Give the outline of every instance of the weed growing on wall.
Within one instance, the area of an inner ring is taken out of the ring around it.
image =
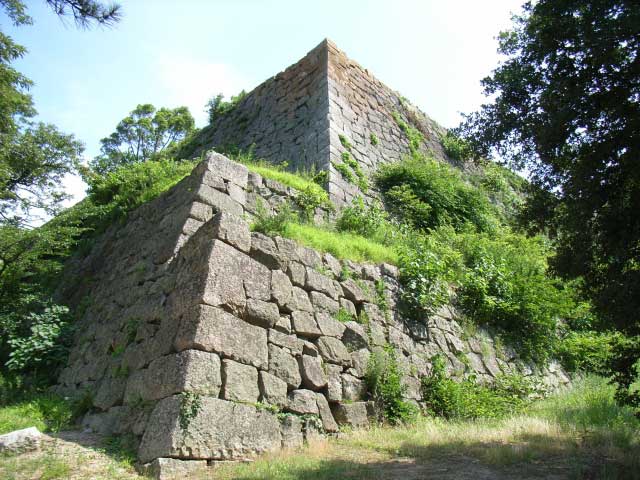
[[[188,429],[191,422],[198,414],[200,412],[202,404],[200,395],[192,392],[183,392],[181,394],[179,416],[179,425],[181,430],[184,435],[188,434]]]
[[[370,357],[365,377],[368,392],[371,398],[375,403],[380,415],[380,419],[391,424],[410,423],[416,419],[418,412],[417,407],[403,399],[406,389],[402,384],[402,374],[397,363],[396,354],[392,347],[387,346],[382,350],[375,350]]]

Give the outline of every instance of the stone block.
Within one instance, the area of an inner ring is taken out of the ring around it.
[[[323,293],[336,300],[339,298],[339,292],[335,288],[333,280],[326,276],[309,267],[306,267],[306,275],[305,288],[310,291],[317,291]]]
[[[252,324],[265,328],[271,328],[279,321],[280,317],[278,306],[274,303],[266,302],[254,299],[248,299],[246,304],[245,317],[246,321]]]
[[[309,299],[308,293],[301,288],[293,286],[292,289],[292,293],[291,300],[286,304],[285,309],[290,312],[294,311],[299,310],[307,312],[313,312],[314,310],[312,305]]]
[[[277,251],[274,241],[269,237],[261,233],[253,232],[251,235],[251,249],[250,253],[252,258],[267,266],[270,270],[277,269],[281,269],[284,265]]]
[[[359,304],[367,300],[368,297],[365,294],[362,289],[354,279],[347,279],[341,283],[344,295],[348,299],[356,304]]]
[[[260,370],[259,375],[259,385],[261,397],[260,397],[263,402],[274,405],[282,406],[286,404],[287,396],[287,383],[274,375]]]
[[[263,410],[259,410],[252,406],[205,396],[199,398],[195,414],[188,422],[185,430],[180,421],[182,411],[191,406],[182,404],[188,400],[179,395],[160,400],[151,414],[138,451],[138,458],[141,463],[147,463],[159,457],[178,457],[194,459],[229,460],[242,460],[270,451],[277,450],[281,445],[280,424],[275,415]]]
[[[313,391],[301,389],[291,391],[288,396],[287,410],[294,413],[303,415],[306,414],[319,414],[316,399],[316,395]]]
[[[292,388],[298,388],[302,381],[299,369],[298,363],[294,356],[289,353],[286,350],[269,343],[269,372],[287,383]]]
[[[366,395],[367,390],[365,381],[352,375],[344,373],[346,374],[342,374],[343,400],[348,401],[353,401],[364,400]]]
[[[337,402],[342,401],[342,379],[341,375],[343,367],[339,365],[329,364],[325,364],[325,368],[327,373],[327,383],[326,396],[329,402]]]
[[[275,329],[271,329],[268,333],[268,338],[269,342],[280,347],[286,348],[296,355],[302,354],[304,342],[304,340],[300,339],[294,334],[285,334]]]
[[[218,212],[213,218],[212,228],[214,236],[226,242],[244,252],[249,252],[251,247],[251,235],[248,224],[244,220],[229,213],[223,212]]]
[[[339,425],[349,426],[355,428],[366,428],[369,424],[367,406],[367,402],[355,402],[344,404],[345,403],[334,404],[331,408],[334,418]]]
[[[326,397],[321,393],[316,393],[316,401],[320,418],[322,422],[323,428],[326,432],[337,432],[339,428],[334,418],[332,413],[328,402]]]
[[[221,309],[204,305],[197,305],[186,315],[182,318],[175,341],[175,347],[178,351],[193,349],[219,353],[234,360],[260,368],[266,368],[268,363],[267,333],[265,329],[249,324]]]
[[[157,480],[179,480],[196,476],[205,475],[207,471],[207,460],[183,460],[171,458],[157,458],[151,462],[140,466],[140,473],[145,476]]]
[[[315,310],[329,312],[327,313],[334,315],[338,313],[339,307],[339,302],[322,293],[314,291],[310,292],[311,303]]]
[[[292,284],[288,276],[280,270],[272,270],[271,275],[271,298],[280,308],[284,308],[287,304],[291,302],[292,292]]]
[[[324,336],[330,336],[338,338],[341,338],[343,333],[346,328],[343,323],[333,318],[329,313],[320,311],[315,313],[315,318],[317,323],[320,330]]]
[[[222,398],[228,400],[253,403],[257,401],[260,394],[258,382],[258,372],[256,368],[227,359],[222,360],[222,381],[223,385],[222,394]]]
[[[319,329],[313,314],[305,311],[292,311],[291,316],[292,328],[298,335],[310,338],[316,338],[322,335],[322,333]]]
[[[367,348],[369,343],[367,332],[363,325],[354,321],[350,321],[345,323],[344,322],[345,330],[341,339],[342,341],[349,351],[355,351],[363,348]]]
[[[240,217],[244,212],[243,206],[234,200],[228,195],[205,184],[200,184],[197,188],[195,195],[196,201],[209,205],[217,212],[227,212]]]
[[[300,417],[292,415],[285,415],[281,421],[282,443],[282,448],[289,449],[295,449],[303,446],[304,440],[302,429],[302,421]]]
[[[131,373],[127,381],[124,398],[125,404],[131,404],[142,400],[147,401],[159,399],[183,392],[191,392],[206,395],[217,396],[220,390],[221,383],[220,368],[220,360],[217,354],[204,351],[192,350],[186,350],[179,353],[167,355],[152,361],[146,369],[138,370]]]
[[[304,287],[306,280],[306,271],[305,266],[301,264],[296,262],[291,262],[287,267],[287,273],[293,285],[300,287]]]
[[[337,364],[350,366],[351,362],[350,354],[345,346],[339,339],[332,337],[322,336],[315,342],[321,356],[328,362]]]
[[[206,160],[207,164],[207,169],[223,179],[229,182],[233,183],[242,188],[246,188],[248,179],[248,171],[247,167],[231,160],[216,152],[212,151],[207,154]]]
[[[367,370],[368,364],[371,354],[367,347],[362,349],[358,350],[351,353],[352,367],[355,372],[355,376],[362,378],[365,376]]]
[[[298,358],[302,380],[302,385],[308,389],[316,391],[321,389],[327,385],[327,379],[323,367],[322,359],[318,356],[303,355]]]
[[[31,427],[14,431],[0,436],[0,453],[5,454],[19,454],[39,449],[42,438],[41,432],[35,427]]]

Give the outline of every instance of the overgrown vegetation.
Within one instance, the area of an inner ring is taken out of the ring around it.
[[[238,95],[232,96],[229,101],[224,101],[224,95],[221,93],[211,98],[205,106],[206,110],[208,114],[209,124],[213,124],[216,120],[234,109],[240,101],[244,99],[248,95],[243,89]]]
[[[365,377],[368,392],[371,398],[375,403],[381,419],[393,425],[414,422],[418,414],[417,407],[404,399],[406,388],[402,383],[402,373],[399,368],[396,358],[396,354],[392,347],[387,346],[382,350],[375,350],[370,357]]]

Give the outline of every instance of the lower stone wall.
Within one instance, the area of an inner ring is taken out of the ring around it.
[[[541,376],[551,388],[569,380],[555,363],[540,371],[518,360],[517,352],[498,348],[488,335],[465,336],[455,309],[448,305],[429,318],[412,321],[402,317],[397,307],[400,289],[398,268],[390,264],[375,265],[341,261],[281,237],[272,238],[249,230],[249,219],[260,201],[274,210],[296,192],[257,176],[218,154],[213,154],[170,192],[133,213],[128,223],[107,233],[88,257],[74,261],[75,273],[93,271],[94,278],[75,294],[90,297],[68,365],[61,375],[59,391],[69,394],[90,393],[94,409],[84,417],[84,426],[100,432],[135,435],[140,443],[138,459],[156,473],[159,469],[188,469],[203,465],[202,461],[238,460],[283,447],[296,447],[322,433],[336,433],[341,426],[364,427],[375,413],[364,382],[370,356],[382,348],[393,348],[403,376],[407,399],[420,406],[422,397],[420,378],[430,373],[432,356],[442,354],[452,377],[474,374],[482,381],[490,381],[502,372]],[[177,459],[199,461],[187,467],[176,464]],[[352,321],[338,321],[338,312],[351,315]],[[185,200],[168,211],[166,206],[179,197]],[[175,225],[169,236],[161,225]]]

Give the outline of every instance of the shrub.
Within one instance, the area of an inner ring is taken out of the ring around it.
[[[548,245],[539,237],[529,238],[503,230],[496,237],[485,234],[462,234],[457,236],[456,242],[463,255],[465,267],[458,291],[458,300],[463,310],[476,324],[485,325],[502,334],[506,341],[517,349],[521,357],[543,363],[552,352],[555,344],[557,320],[567,314],[570,301],[558,286],[558,282],[547,275],[547,258],[550,252]]]
[[[468,143],[450,131],[448,131],[441,139],[443,148],[448,157],[459,162],[463,162],[472,158],[473,153]]]
[[[257,206],[255,219],[251,226],[251,230],[262,233],[266,235],[275,235],[286,236],[287,226],[292,222],[297,222],[297,217],[287,202],[281,206],[278,212],[272,215],[267,210],[262,202],[258,202]]]
[[[369,395],[375,403],[382,418],[391,424],[410,423],[416,419],[418,411],[416,407],[402,398],[407,389],[402,383],[402,376],[397,363],[395,351],[388,345],[383,351],[374,351],[369,360],[365,377]]]
[[[457,232],[463,230],[467,224],[472,224],[480,231],[492,231],[496,225],[495,212],[484,192],[465,182],[457,169],[435,160],[416,156],[393,164],[387,164],[380,168],[376,176],[376,183],[380,188],[390,209],[398,216],[418,229],[425,230],[447,225],[453,226]]]
[[[446,372],[444,360],[439,354],[432,358],[432,370],[430,374],[422,379],[422,394],[428,412],[433,415],[453,419],[500,418],[504,417],[520,410],[526,405],[528,399],[535,391],[534,386],[521,376],[515,375],[499,377],[494,384],[485,385],[476,383],[475,377],[471,376],[459,382],[449,377]]]
[[[233,95],[229,101],[224,101],[224,95],[221,93],[210,99],[205,106],[208,113],[209,124],[212,124],[218,118],[226,114],[235,108],[239,102],[247,96],[247,94],[243,89],[238,95],[234,96]]]
[[[614,349],[621,338],[621,334],[610,332],[578,331],[570,331],[566,336],[559,341],[556,352],[558,357],[566,369],[571,372],[589,372],[603,375],[607,375]]]
[[[390,223],[389,216],[379,203],[367,207],[361,197],[356,197],[350,206],[343,208],[336,222],[336,230],[343,232],[350,232],[382,243],[389,244],[393,242],[394,230],[394,226]]]
[[[52,304],[48,304],[41,313],[31,312],[23,322],[29,329],[28,333],[19,330],[11,332],[8,340],[11,350],[6,366],[11,371],[15,373],[28,373],[36,377],[44,374],[48,376],[55,375],[57,369],[66,359],[72,335],[69,312],[68,307]]]
[[[411,317],[420,320],[433,313],[440,307],[450,301],[450,286],[456,279],[461,266],[461,259],[460,254],[449,246],[448,242],[442,242],[436,235],[430,236],[416,236],[412,242],[403,243],[398,247],[399,253],[400,280],[403,286],[401,307]]]

